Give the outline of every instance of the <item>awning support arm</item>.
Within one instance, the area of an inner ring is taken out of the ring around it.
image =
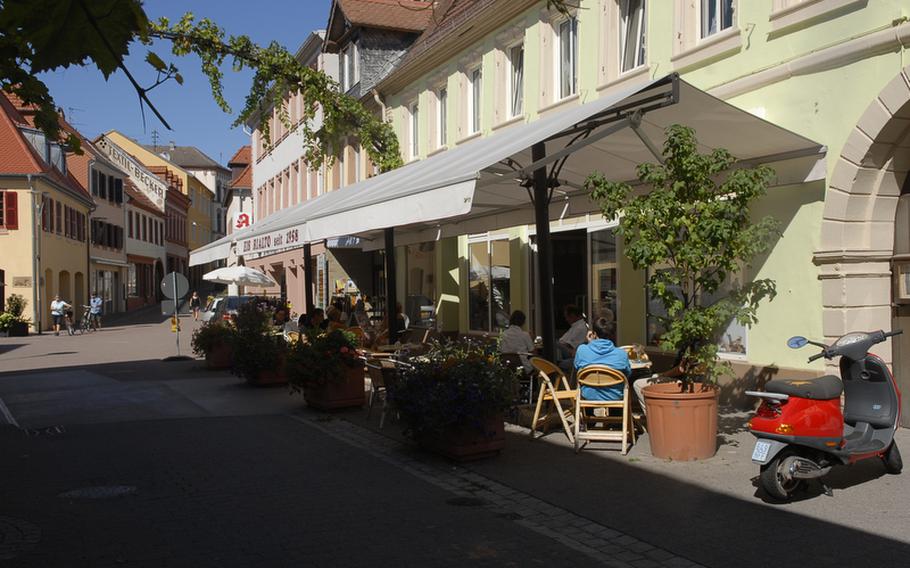
[[[630,117],[625,117],[619,121],[597,132],[593,133],[588,137],[582,140],[569,145],[562,149],[549,155],[544,155],[539,159],[534,159],[533,146],[532,147],[532,163],[516,172],[517,177],[524,175],[536,175],[536,170],[571,154],[580,149],[590,145],[619,131],[629,126],[630,122]]]
[[[630,126],[633,131],[652,154],[657,159],[659,163],[663,165],[665,161],[661,152],[653,142],[640,128],[642,120],[642,114],[639,109],[630,117]]]

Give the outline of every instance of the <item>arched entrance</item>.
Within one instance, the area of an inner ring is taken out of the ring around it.
[[[83,273],[77,272],[74,276],[74,296],[72,302],[73,306],[80,306],[88,303],[88,298],[85,292],[84,277]]]
[[[898,307],[898,279],[892,277],[892,263],[900,264],[904,249],[910,252],[910,236],[901,216],[910,215],[910,203],[902,196],[910,169],[910,83],[908,66],[891,81],[868,106],[849,136],[831,174],[826,195],[821,237],[821,250],[816,252],[815,261],[820,267],[823,297],[823,329],[826,340],[831,340],[853,330],[889,330],[898,324],[909,332],[892,346],[890,341],[873,349],[894,369],[903,392],[910,393],[910,317],[904,318],[904,308]],[[910,412],[903,412],[903,426],[910,426]],[[901,230],[895,231],[895,218]]]

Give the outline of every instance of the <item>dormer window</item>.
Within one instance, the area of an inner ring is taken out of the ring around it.
[[[346,92],[359,82],[359,54],[356,42],[351,42],[341,51],[339,63],[339,75],[342,92]]]

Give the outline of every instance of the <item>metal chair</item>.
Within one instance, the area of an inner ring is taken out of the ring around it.
[[[628,454],[629,438],[635,443],[635,433],[632,421],[630,386],[626,377],[622,372],[604,365],[592,365],[581,369],[577,377],[579,389],[575,404],[574,445],[577,454],[589,441],[620,441],[622,455]],[[585,400],[580,389],[584,386],[598,388],[614,387],[623,384],[623,399],[614,401],[592,400]],[[596,428],[581,429],[582,422],[593,425],[621,422],[622,431]],[[622,417],[611,416],[609,411],[613,408],[622,409]],[[604,409],[605,416],[593,415],[597,408]],[[592,415],[586,415],[581,409],[592,409]]]
[[[368,405],[368,419],[371,415],[373,406],[376,398],[381,396],[383,404],[382,411],[380,417],[379,429],[383,428],[388,408],[388,385],[393,384],[397,377],[396,361],[386,357],[370,357],[366,362],[367,371],[370,378],[370,393]]]
[[[536,407],[531,423],[530,436],[534,437],[538,427],[542,421],[544,428],[543,433],[546,433],[551,415],[554,412],[559,415],[564,430],[570,442],[574,442],[574,437],[567,419],[573,416],[573,406],[578,394],[577,390],[569,389],[566,376],[558,366],[551,362],[539,357],[532,357],[530,361],[538,372],[540,384]],[[568,407],[563,407],[562,401],[568,401]],[[541,410],[546,406],[545,414],[541,417]],[[555,382],[550,379],[555,376]]]

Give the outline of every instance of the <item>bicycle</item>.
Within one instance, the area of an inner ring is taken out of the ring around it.
[[[71,336],[75,335],[77,329],[74,324],[73,317],[74,314],[72,308],[67,308],[64,312],[64,322],[67,333]]]
[[[80,327],[82,333],[96,331],[92,324],[91,307],[86,305],[82,305],[83,311],[82,317],[80,321]]]

